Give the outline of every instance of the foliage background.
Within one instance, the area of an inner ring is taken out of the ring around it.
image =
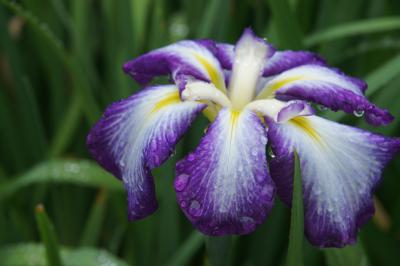
[[[244,27],[250,26],[261,36],[267,37],[279,49],[308,49],[319,53],[332,65],[352,75],[365,78],[369,85],[368,95],[373,102],[390,110],[397,118],[389,127],[372,128],[357,118],[323,110],[322,115],[346,123],[392,136],[400,136],[400,2],[396,0],[242,0],[212,0],[202,1],[180,0],[30,0],[12,1],[0,0],[0,265],[44,265],[46,260],[42,240],[57,252],[56,240],[46,237],[46,232],[51,234],[49,223],[53,223],[65,265],[180,265],[209,265],[212,253],[219,254],[223,265],[283,265],[287,253],[290,211],[278,201],[267,221],[253,235],[233,237],[230,254],[223,254],[223,246],[212,247],[206,252],[204,236],[196,232],[178,209],[173,191],[174,163],[197,144],[208,121],[203,118],[197,119],[194,126],[178,146],[176,154],[163,166],[154,170],[160,207],[156,214],[142,221],[127,223],[125,196],[121,184],[91,161],[85,146],[85,138],[91,125],[100,117],[102,110],[110,103],[133,93],[139,87],[120,70],[124,62],[146,51],[184,38],[211,38],[226,42],[235,42]],[[383,181],[376,194],[377,216],[361,230],[359,245],[341,250],[332,249],[319,250],[305,243],[304,252],[304,265],[398,265],[400,246],[400,155],[385,170]],[[51,221],[47,221],[43,209],[34,207],[42,202]]]

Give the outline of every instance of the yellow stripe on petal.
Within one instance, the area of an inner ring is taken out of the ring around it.
[[[288,84],[295,81],[308,79],[305,77],[299,76],[295,76],[293,77],[289,77],[285,79],[278,81],[271,85],[267,85],[259,94],[257,97],[257,99],[262,99],[270,97],[279,89]]]
[[[196,59],[204,68],[207,72],[209,76],[212,83],[219,89],[225,92],[225,84],[223,79],[217,69],[203,56],[197,53],[193,53],[193,54]]]
[[[310,138],[319,143],[323,143],[322,142],[321,136],[318,133],[312,126],[309,120],[305,117],[296,117],[288,121],[291,123],[302,130],[302,131],[306,133]]]
[[[155,104],[151,112],[151,114],[155,113],[164,108],[172,104],[175,104],[181,102],[179,92],[177,91],[175,91],[171,93],[166,95],[164,98]]]

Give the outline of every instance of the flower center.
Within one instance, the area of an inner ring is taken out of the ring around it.
[[[244,35],[239,41],[235,47],[235,53],[232,72],[229,85],[229,97],[233,108],[237,110],[242,110],[244,106],[245,106],[254,99],[256,88],[263,69],[268,52],[268,46],[261,40],[257,39],[251,35]]]

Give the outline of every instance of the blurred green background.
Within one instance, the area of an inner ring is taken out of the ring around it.
[[[222,260],[220,265],[283,265],[287,253],[290,210],[278,201],[267,221],[254,234],[232,238],[229,254],[225,254],[223,248],[225,240],[207,250],[204,237],[193,229],[177,206],[173,189],[174,163],[197,144],[207,123],[204,117],[197,119],[191,130],[180,143],[174,156],[163,166],[155,170],[159,210],[152,216],[142,221],[131,223],[127,221],[125,195],[121,184],[92,161],[85,146],[85,138],[90,128],[108,104],[133,93],[139,87],[120,70],[123,63],[142,53],[181,39],[194,38],[209,38],[232,43],[239,37],[244,27],[251,26],[259,36],[266,37],[279,49],[305,49],[317,52],[333,66],[341,68],[348,74],[366,79],[369,85],[368,96],[378,105],[388,109],[398,118],[388,127],[372,128],[358,118],[321,110],[322,116],[391,136],[400,136],[400,4],[399,0],[204,0],[30,0],[12,1],[0,0],[0,265],[46,265],[46,253],[53,265],[209,265],[214,256]],[[304,252],[304,265],[385,265],[399,265],[400,243],[400,155],[386,168],[383,181],[376,194],[377,215],[361,231],[358,245],[349,248],[319,250],[305,243]]]

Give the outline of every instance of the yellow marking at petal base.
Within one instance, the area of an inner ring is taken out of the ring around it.
[[[211,64],[205,57],[197,53],[193,53],[194,56],[205,69],[207,72],[209,76],[212,83],[219,89],[224,92],[226,91],[225,85],[224,81],[221,76],[217,69],[213,66]]]
[[[305,117],[296,117],[288,121],[293,124],[297,127],[301,129],[312,139],[319,143],[322,143],[322,140],[320,135],[314,129],[310,123],[310,121]]]
[[[295,81],[308,79],[308,78],[300,76],[293,76],[295,77],[290,77],[277,82],[272,85],[273,86],[268,86],[263,89],[257,97],[257,99],[262,99],[267,98],[273,95],[277,90],[290,83]]]
[[[159,110],[172,104],[175,104],[181,102],[179,92],[177,91],[170,93],[161,100],[155,104],[151,112],[151,114],[158,112]]]
[[[241,111],[231,110],[230,125],[230,141],[231,143],[234,136],[234,133],[237,123],[239,117],[241,113],[239,112]]]

